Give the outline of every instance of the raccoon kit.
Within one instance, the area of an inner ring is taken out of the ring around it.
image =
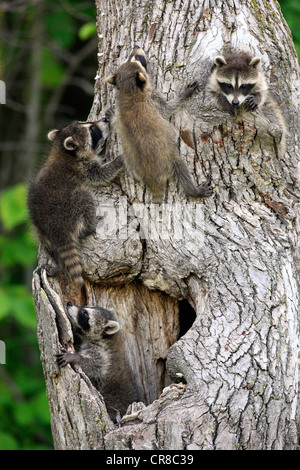
[[[79,239],[96,232],[96,207],[91,188],[109,184],[120,172],[124,168],[122,158],[118,157],[113,161],[102,165],[99,156],[104,149],[109,126],[106,118],[96,122],[74,122],[60,130],[52,130],[48,135],[49,140],[52,141],[52,149],[46,162],[29,187],[28,202],[29,213],[42,245],[55,264],[45,266],[48,276],[55,276],[65,268],[73,282],[81,289],[84,285],[82,269],[78,246]]]
[[[124,415],[129,405],[135,401],[138,401],[138,394],[134,384],[131,371],[124,357],[124,352],[122,340],[119,331],[119,324],[116,320],[112,312],[100,307],[77,306],[68,301],[67,308],[67,314],[70,320],[75,337],[75,347],[76,353],[68,352],[64,351],[57,355],[58,363],[61,367],[71,364],[78,364],[86,374],[94,385],[102,394],[110,416],[115,421],[119,415]]]
[[[263,105],[266,99],[268,91],[268,87],[264,76],[258,69],[261,59],[258,57],[252,57],[248,54],[244,52],[237,52],[223,55],[220,55],[215,58],[213,70],[211,76],[209,77],[207,89],[216,105],[233,115],[237,115],[238,111],[242,108],[249,111],[252,111]]]
[[[176,176],[184,191],[187,196],[202,197],[208,197],[213,193],[210,185],[210,180],[205,181],[199,187],[195,186],[185,162],[180,158],[174,128],[167,119],[185,100],[193,94],[197,86],[197,81],[186,86],[176,99],[166,102],[158,92],[154,90],[147,72],[147,62],[144,51],[136,46],[126,62],[121,65],[114,74],[108,77],[105,81],[117,87],[117,94],[116,115],[114,121],[123,149],[125,166],[132,175],[147,186],[152,193],[154,202],[162,202],[167,180]]]
[[[222,55],[216,56],[213,68],[207,84],[207,91],[215,106],[219,107],[234,116],[248,112],[252,112],[260,109],[266,121],[259,121],[263,131],[269,131],[273,123],[281,130],[280,152],[282,156],[285,151],[286,131],[286,127],[284,118],[278,103],[271,95],[264,74],[259,71],[258,67],[261,61],[260,57],[253,57],[245,52],[233,52]]]

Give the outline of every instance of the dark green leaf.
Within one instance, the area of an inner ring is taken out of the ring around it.
[[[57,87],[60,83],[64,74],[64,68],[55,58],[52,51],[48,48],[44,48],[42,54],[42,68],[41,75],[42,83],[46,86],[53,88]]]
[[[50,37],[58,43],[62,48],[66,49],[71,47],[76,39],[77,30],[76,27],[76,23],[72,16],[68,12],[61,10],[54,12],[49,14],[45,17],[46,29]]]

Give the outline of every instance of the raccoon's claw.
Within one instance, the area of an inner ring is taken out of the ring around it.
[[[197,188],[197,196],[200,197],[208,197],[212,195],[213,194],[213,190],[211,186],[211,179],[207,179],[207,180],[200,184]]]
[[[192,81],[188,83],[186,88],[190,88],[194,91],[198,86],[199,82],[197,80],[193,80],[195,81]]]
[[[185,193],[189,196],[196,197],[208,197],[212,195],[213,194],[213,190],[211,186],[211,179],[207,179],[207,180],[201,183],[198,187],[194,187],[194,189],[190,191],[189,191]]]
[[[56,354],[57,362],[59,366],[60,367],[64,367],[68,364],[72,362],[72,356],[74,356],[74,354],[70,352],[68,352],[64,349],[62,349],[62,352],[58,354]]]
[[[183,93],[185,97],[185,98],[189,98],[195,91],[198,86],[199,82],[195,80],[196,81],[189,82],[185,88],[184,87]]]
[[[47,265],[43,267],[45,268],[47,276],[52,277],[56,276],[57,275],[61,272],[61,266],[57,265],[56,266],[47,264]]]
[[[253,111],[257,109],[258,105],[258,103],[256,101],[254,96],[249,96],[245,101],[245,108],[250,111]]]

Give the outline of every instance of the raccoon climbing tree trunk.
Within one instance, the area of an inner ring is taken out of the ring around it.
[[[60,371],[54,360],[60,344],[71,345],[72,333],[64,312],[64,303],[79,296],[68,287],[64,278],[50,279],[38,268],[34,275],[34,292],[38,321],[38,332],[52,418],[53,435],[56,448],[89,449],[184,449],[188,451],[206,449],[297,449],[298,400],[299,220],[300,197],[299,178],[299,65],[289,30],[276,1],[267,2],[186,0],[174,1],[96,1],[99,44],[95,97],[89,120],[96,119],[115,103],[115,93],[104,81],[129,54],[135,44],[142,46],[150,62],[149,72],[156,87],[170,100],[189,80],[199,80],[199,90],[171,120],[178,132],[180,152],[197,183],[211,175],[214,195],[206,200],[187,199],[174,181],[169,182],[164,205],[151,204],[151,193],[126,173],[116,184],[97,192],[99,222],[96,235],[82,242],[82,253],[87,281],[87,303],[115,310],[120,323],[127,355],[147,407],[126,417],[118,428],[108,418],[102,400],[83,373],[68,366]],[[259,110],[253,119],[240,119],[210,106],[205,95],[205,85],[215,56],[225,48],[244,50],[262,58],[261,67],[285,117],[288,131],[287,148],[284,156],[280,152],[281,128],[271,115],[264,132],[260,132],[261,118]],[[114,158],[123,152],[114,133],[107,149],[107,159]]]

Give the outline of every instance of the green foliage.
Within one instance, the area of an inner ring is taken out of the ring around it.
[[[36,262],[37,251],[35,242],[29,228],[27,217],[27,186],[22,183],[6,189],[0,194],[0,225],[2,229],[0,236],[1,265],[0,272],[0,322],[1,340],[5,342],[6,350],[6,363],[0,366],[0,407],[1,411],[0,430],[0,450],[27,449],[46,449],[52,447],[48,402],[45,391],[45,387],[38,349],[36,331],[36,319],[31,291],[26,284],[24,274],[28,269],[31,278],[32,267]]]
[[[50,88],[54,88],[59,86],[64,75],[64,68],[61,64],[55,57],[52,50],[48,47],[44,46],[42,50],[42,59],[41,80],[42,84],[46,87]]]
[[[47,87],[54,88],[58,87],[65,72],[65,67],[62,65],[57,51],[68,51],[75,47],[77,39],[84,41],[96,34],[95,13],[95,9],[84,2],[74,0],[65,3],[65,10],[59,3],[51,5],[44,20],[46,33],[49,39],[48,44],[43,47],[42,60],[43,64],[41,72],[42,74],[42,83]],[[78,22],[76,17],[81,15],[86,20],[83,25],[78,28]],[[70,13],[74,13],[73,17]]]
[[[97,30],[95,22],[89,22],[85,24],[79,29],[79,38],[84,41],[88,39],[92,36],[94,36],[97,32]]]
[[[22,326],[34,329],[36,324],[35,316],[33,316],[34,306],[31,294],[25,286],[21,284],[17,284],[13,285],[9,285],[2,288],[0,286],[0,321],[6,318],[10,318],[12,317],[19,322]]]
[[[26,204],[23,202],[26,201],[26,189],[25,184],[21,183],[11,188],[7,188],[2,194],[0,201],[0,215],[2,223],[5,229],[12,229],[25,220],[27,211]]]
[[[66,11],[60,9],[49,13],[45,18],[45,27],[48,34],[60,47],[64,49],[68,49],[72,47],[76,39],[77,26],[74,18]]]
[[[284,17],[287,22],[292,33],[294,44],[299,58],[300,56],[300,4],[299,0],[278,0]]]
[[[65,0],[44,2],[25,2],[26,7],[20,9],[17,2],[5,2],[10,5],[4,15],[0,15],[2,38],[0,46],[0,67],[1,79],[5,81],[7,89],[8,105],[1,107],[2,118],[0,127],[2,148],[0,159],[1,184],[0,192],[0,339],[6,345],[6,364],[0,365],[0,449],[27,449],[52,448],[49,411],[36,334],[36,320],[31,289],[32,272],[37,261],[37,246],[28,223],[26,203],[27,185],[19,183],[23,177],[27,178],[25,166],[32,169],[45,153],[45,137],[49,129],[56,127],[72,119],[83,119],[89,113],[97,64],[97,41],[93,39],[96,34],[96,12],[94,0]],[[26,143],[34,137],[35,148],[26,154]],[[25,149],[21,166],[20,148]],[[87,47],[84,41],[90,41],[92,47]],[[33,106],[34,95],[38,98]]]
[[[0,199],[0,220],[4,229],[0,235],[1,264],[3,268],[9,268],[16,265],[29,266],[36,261],[36,245],[33,237],[28,228],[27,217],[27,189],[24,182],[3,190]],[[5,270],[1,273],[4,278],[4,282],[10,281],[10,270]]]

